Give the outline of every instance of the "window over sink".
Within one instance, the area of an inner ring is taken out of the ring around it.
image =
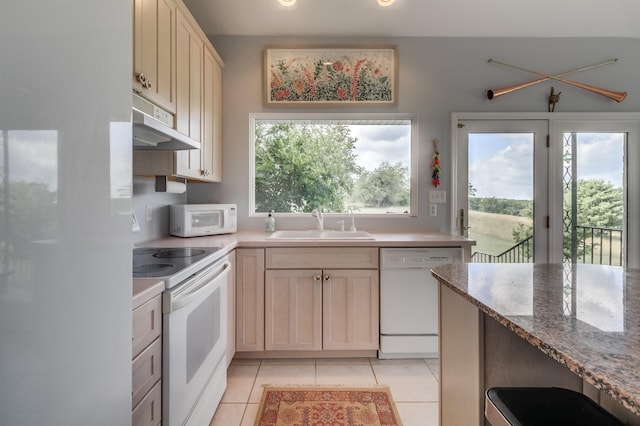
[[[273,211],[280,214],[310,213],[313,209],[322,207],[324,213],[345,213],[351,209],[356,215],[407,216],[415,215],[417,171],[417,121],[414,114],[253,114],[251,118],[251,190],[250,211],[257,216]]]

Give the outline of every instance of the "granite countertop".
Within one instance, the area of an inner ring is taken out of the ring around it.
[[[634,413],[640,416],[640,271],[626,271],[619,267],[593,265],[529,264],[463,264],[439,266],[432,270],[433,276],[531,344],[622,404]]]

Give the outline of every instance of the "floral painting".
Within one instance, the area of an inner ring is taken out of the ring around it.
[[[265,99],[267,105],[308,104],[314,105],[327,103],[334,104],[396,104],[396,51],[395,47],[381,48],[265,48]]]

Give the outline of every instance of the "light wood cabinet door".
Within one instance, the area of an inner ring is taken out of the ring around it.
[[[324,270],[323,279],[323,350],[361,350],[378,349],[379,343],[379,279],[377,270]]]
[[[199,142],[202,142],[202,101],[204,44],[184,12],[179,8],[177,13],[176,36],[176,84],[177,88],[176,99],[176,130],[181,133]],[[195,178],[200,178],[202,174],[201,155],[200,150],[187,150],[176,152],[176,173],[181,176]]]
[[[264,256],[264,249],[236,249],[236,348],[237,352],[250,351],[264,351],[264,309],[265,305]]]
[[[175,53],[174,42],[177,4],[172,0],[133,0],[133,36],[134,40],[133,77],[133,89],[142,96],[173,113],[176,111],[175,62]]]
[[[266,270],[265,278],[265,350],[322,350],[322,270]]]
[[[148,345],[161,336],[162,328],[162,312],[161,297],[157,296],[132,311],[132,358],[138,356]]]
[[[209,182],[220,182],[222,179],[222,68],[215,55],[208,47],[205,47],[203,61],[203,93],[202,98],[203,102],[202,107],[203,111],[201,160],[202,170],[201,180]]]

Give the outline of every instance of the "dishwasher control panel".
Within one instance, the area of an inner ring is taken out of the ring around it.
[[[443,248],[401,249],[391,248],[381,250],[381,268],[430,268],[436,265],[462,262],[462,248]]]

